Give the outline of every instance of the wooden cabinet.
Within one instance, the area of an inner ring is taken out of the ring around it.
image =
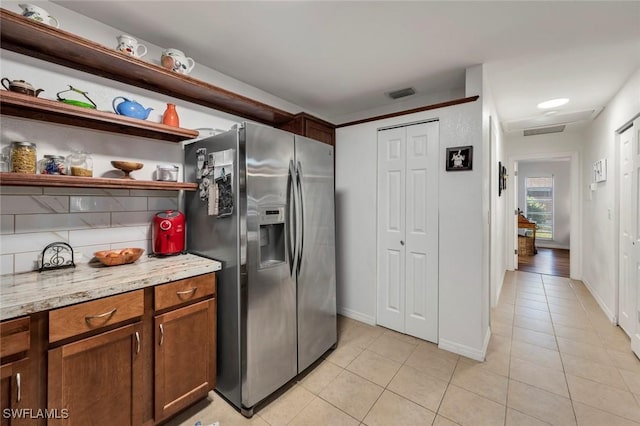
[[[214,388],[216,373],[216,349],[215,345],[216,327],[216,310],[215,299],[210,299],[157,315],[154,319],[156,337],[155,342],[155,422],[160,421],[176,413],[196,401],[206,396],[208,392]]]
[[[333,146],[335,143],[335,126],[328,122],[324,121],[305,113],[300,113],[295,115],[293,119],[279,126],[279,128],[285,130],[323,142]]]
[[[62,418],[50,419],[48,425],[101,425],[105,424],[124,425],[140,425],[142,421],[142,366],[141,339],[142,325],[138,322],[50,350],[48,356],[48,408],[62,413]],[[66,409],[69,417],[64,416],[65,411],[61,411]]]
[[[30,400],[33,393],[34,382],[31,370],[31,362],[27,355],[30,348],[30,322],[29,317],[5,321],[0,324],[0,352],[2,360],[0,367],[0,424],[4,426],[33,424],[30,413],[23,409],[32,408]]]

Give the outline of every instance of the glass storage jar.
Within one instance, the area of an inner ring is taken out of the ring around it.
[[[5,154],[0,154],[0,172],[8,172],[10,171],[9,166],[9,157]]]
[[[66,175],[65,161],[65,157],[56,155],[44,155],[44,158],[38,162],[38,169],[41,174]]]
[[[67,173],[74,176],[91,177],[93,176],[93,163],[91,155],[89,153],[80,151],[81,152],[75,152],[69,155],[66,160],[67,166]]]
[[[12,142],[10,154],[11,158],[11,172],[19,173],[36,174],[36,145],[29,142]]]

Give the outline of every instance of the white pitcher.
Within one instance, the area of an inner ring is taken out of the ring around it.
[[[45,10],[37,6],[30,4],[19,4],[19,7],[23,10],[22,14],[23,16],[54,27],[59,29],[59,22],[56,18],[52,16]]]
[[[195,66],[195,61],[191,58],[186,56],[182,51],[175,49],[170,48],[163,50],[161,58],[161,63],[163,67],[178,73],[185,74],[189,74]]]
[[[126,34],[123,34],[118,37],[118,45],[116,49],[130,56],[139,58],[144,56],[147,52],[147,48],[144,44],[139,44],[136,39]]]

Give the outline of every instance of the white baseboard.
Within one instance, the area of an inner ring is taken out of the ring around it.
[[[375,317],[358,312],[345,307],[337,306],[337,313],[346,317],[365,323],[371,325],[376,325],[376,321]]]
[[[482,349],[473,348],[468,346],[453,342],[441,338],[439,339],[438,348],[449,351],[466,357],[481,362],[485,360],[487,349],[491,335],[490,328],[487,328],[487,332],[484,340]]]
[[[585,285],[604,313],[613,325],[617,325],[617,315],[613,313],[594,289],[592,285],[585,278],[581,280]]]

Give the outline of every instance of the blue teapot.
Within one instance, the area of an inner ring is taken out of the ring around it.
[[[143,119],[143,120],[148,118],[149,114],[154,108],[148,108],[146,109],[140,104],[135,101],[130,100],[121,96],[117,96],[119,97],[114,98],[112,104],[114,111],[118,114],[134,118]],[[116,101],[119,99],[123,99],[123,101],[116,105]]]

